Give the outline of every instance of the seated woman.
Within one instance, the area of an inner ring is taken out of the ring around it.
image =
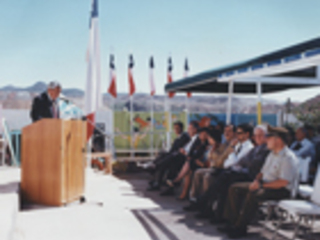
[[[202,143],[197,152],[193,158],[187,160],[184,165],[177,177],[173,180],[167,180],[167,183],[171,188],[183,179],[184,181],[183,189],[178,199],[182,200],[186,198],[188,194],[190,186],[192,174],[193,172],[200,168],[208,168],[211,164],[210,159],[216,155],[219,150],[221,139],[221,135],[219,131],[215,130],[201,129],[199,135],[199,137]],[[207,139],[209,142],[209,148],[207,151]]]

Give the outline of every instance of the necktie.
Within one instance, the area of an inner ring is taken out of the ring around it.
[[[299,150],[302,146],[300,142],[297,142],[297,143],[293,149],[294,150]]]
[[[58,118],[58,111],[56,101],[53,101],[52,104],[53,114],[53,118]]]
[[[236,153],[237,156],[239,154],[242,148],[242,143],[237,150]]]

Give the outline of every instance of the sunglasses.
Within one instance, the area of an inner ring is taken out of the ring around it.
[[[240,131],[235,132],[239,135],[244,134],[244,132]]]

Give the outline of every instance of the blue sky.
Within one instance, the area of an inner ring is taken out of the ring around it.
[[[157,93],[163,93],[163,87],[166,80],[167,57],[172,54],[174,69],[173,73],[174,79],[182,78],[184,58],[189,57],[190,75],[219,66],[244,60],[261,54],[320,36],[319,24],[320,20],[320,1],[289,0],[159,0],[155,1],[145,0],[100,0],[100,19],[103,89],[106,90],[109,80],[108,60],[110,52],[115,53],[119,92],[128,92],[127,75],[128,54],[133,53],[136,64],[134,72],[138,92],[149,92],[148,71],[148,62],[151,55],[155,58],[155,76]],[[0,86],[11,84],[22,86],[28,86],[39,80],[46,81],[57,79],[66,87],[84,88],[86,75],[85,53],[88,41],[88,25],[91,0],[56,0],[52,1],[34,0],[0,0]],[[302,90],[278,94],[266,95],[266,97],[283,100],[290,96],[295,100],[303,100],[318,94],[319,88],[310,90]]]

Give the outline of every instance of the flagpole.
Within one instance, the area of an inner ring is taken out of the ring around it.
[[[151,98],[151,121],[150,128],[151,126],[150,137],[150,142],[151,144],[150,147],[152,159],[154,156],[154,150],[153,152],[154,148],[154,95],[152,95]]]
[[[130,136],[131,142],[130,140],[131,144],[130,149],[131,147],[130,156],[131,160],[133,160],[134,155],[133,151],[134,146],[133,131],[133,95],[130,95],[130,132],[131,138]]]
[[[186,107],[186,127],[188,125],[189,121],[189,99],[187,95],[186,98],[186,103],[185,101]]]
[[[165,94],[165,114],[166,130],[166,149],[168,152],[169,148],[169,113],[168,100],[169,100],[166,93]]]
[[[111,152],[112,156],[116,157],[114,156],[116,156],[115,146],[114,148],[115,133],[114,128],[115,130],[115,113],[114,115],[115,107],[115,97],[114,99],[111,95],[112,102],[111,100],[111,109],[112,113],[111,113],[112,129],[111,146]]]

